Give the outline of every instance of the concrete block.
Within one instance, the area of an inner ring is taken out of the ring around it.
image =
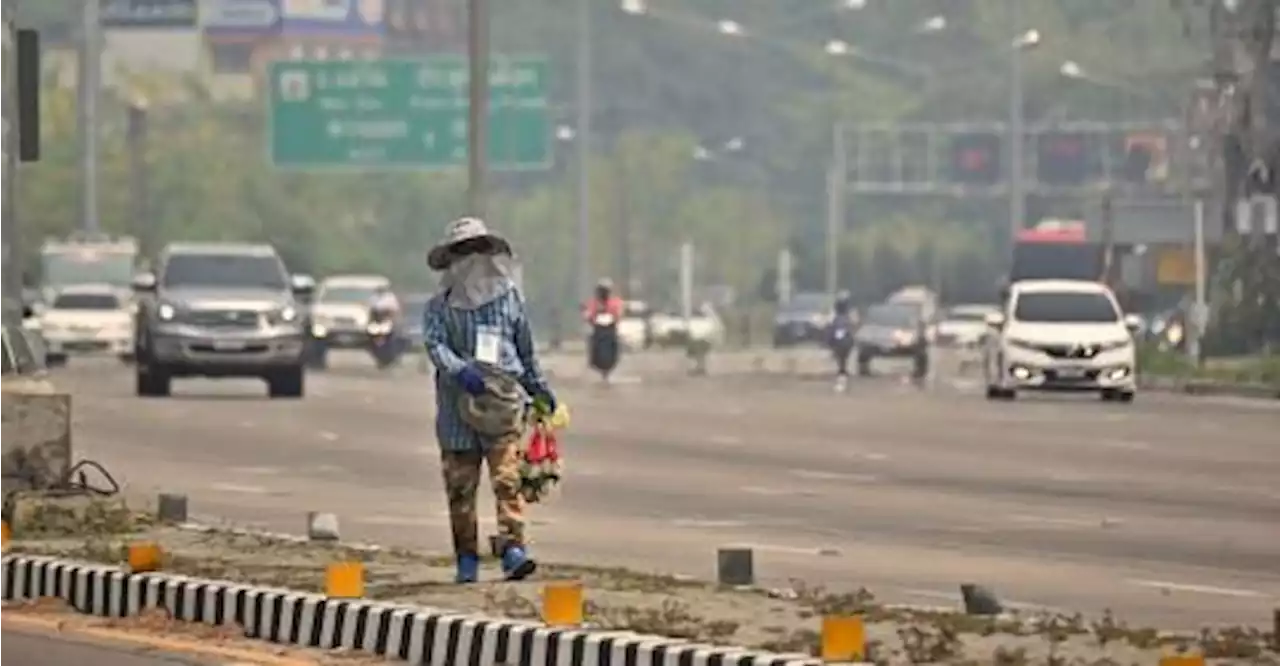
[[[967,615],[993,616],[1001,614],[1004,610],[994,591],[982,586],[970,583],[960,585],[965,611]]]
[[[754,573],[753,552],[750,548],[728,547],[718,549],[717,578],[719,584],[725,586],[749,586],[755,584]]]
[[[72,461],[71,426],[71,401],[69,395],[58,392],[49,382],[36,379],[19,378],[4,380],[0,410],[4,416],[0,437],[5,490],[39,490],[53,487],[65,479]]]
[[[307,518],[307,534],[309,539],[313,541],[337,541],[339,537],[339,528],[338,519],[335,514],[322,512],[309,512]]]
[[[157,509],[157,517],[161,522],[174,523],[184,523],[188,521],[188,500],[186,496],[178,494],[161,493],[158,498]]]

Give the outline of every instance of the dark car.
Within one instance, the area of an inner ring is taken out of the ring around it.
[[[860,375],[870,374],[872,361],[876,358],[883,357],[912,358],[915,362],[917,376],[927,370],[928,356],[927,332],[922,310],[916,303],[884,303],[868,308],[854,337],[857,348],[857,370]]]
[[[133,285],[141,296],[135,322],[136,368],[136,391],[139,396],[160,397],[169,395],[173,378],[193,376],[214,377],[260,377],[267,382],[270,397],[297,398],[304,393],[304,347],[309,336],[307,314],[297,297],[314,290],[314,282],[306,275],[289,275],[277,252],[269,245],[220,243],[171,244],[160,254],[156,272],[139,274]]]
[[[829,295],[817,293],[801,293],[795,295],[786,303],[779,306],[774,318],[773,347],[784,347],[823,342],[832,318],[833,304]]]

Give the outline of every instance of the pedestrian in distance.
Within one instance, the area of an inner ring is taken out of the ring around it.
[[[521,482],[521,443],[526,405],[533,400],[552,413],[557,405],[536,358],[532,333],[523,298],[513,279],[516,263],[509,243],[489,230],[481,219],[466,217],[450,223],[444,240],[428,253],[428,266],[441,274],[440,289],[425,306],[424,327],[425,349],[436,369],[436,437],[439,442],[459,584],[478,581],[480,565],[476,492],[482,481],[481,468],[486,465],[495,497],[503,573],[508,580],[521,580],[535,572],[536,564],[528,552]],[[480,404],[488,402],[510,417],[499,428],[488,427],[474,416]]]

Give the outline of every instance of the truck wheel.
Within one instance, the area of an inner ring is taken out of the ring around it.
[[[304,394],[304,369],[299,367],[272,371],[266,378],[270,398],[301,398]]]
[[[160,367],[142,363],[138,363],[135,367],[136,395],[142,397],[168,397],[171,393],[171,377],[166,370]]]

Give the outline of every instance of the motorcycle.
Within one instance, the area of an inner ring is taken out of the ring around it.
[[[853,328],[852,324],[835,322],[832,326],[830,340],[830,349],[837,364],[837,374],[835,382],[835,390],[840,393],[847,391],[848,379],[847,363],[855,347]]]
[[[607,383],[611,373],[616,367],[619,361],[620,347],[617,317],[610,312],[599,312],[591,320],[592,328],[588,345],[590,366],[601,374],[602,379]]]
[[[394,333],[394,323],[390,320],[373,320],[366,325],[366,332],[368,336],[370,352],[374,359],[378,369],[386,369],[396,364],[400,360],[401,352],[399,341]]]

